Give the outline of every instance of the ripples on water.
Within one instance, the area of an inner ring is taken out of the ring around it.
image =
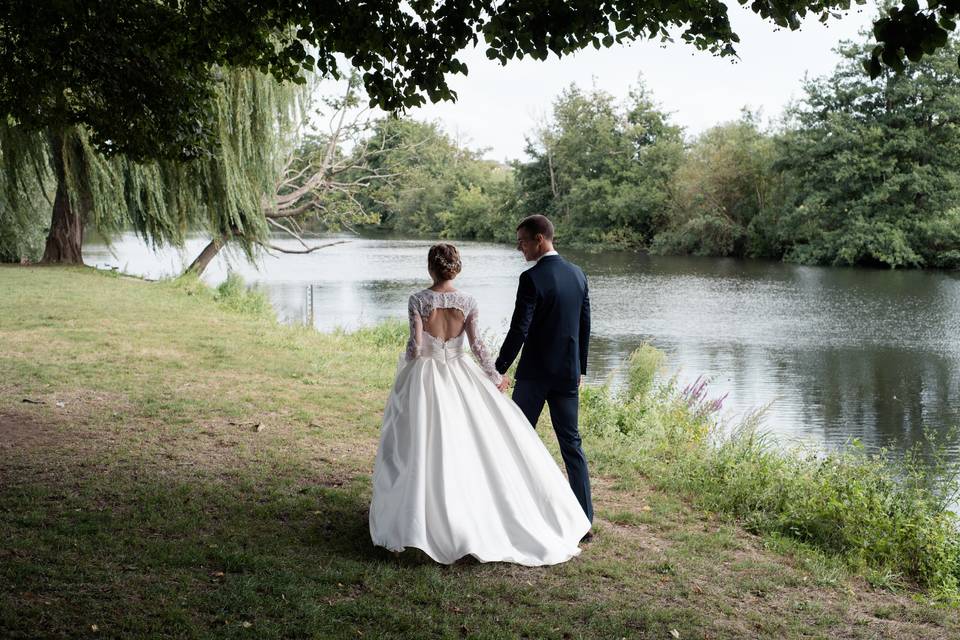
[[[960,421],[960,277],[950,273],[824,268],[730,259],[651,257],[629,253],[588,254],[560,249],[561,253],[584,268],[590,283],[593,323],[588,382],[623,381],[621,366],[628,354],[646,339],[665,351],[682,384],[707,374],[715,395],[730,392],[724,408],[731,419],[771,402],[764,425],[784,442],[803,442],[830,447],[858,437],[867,445],[901,451],[921,439],[924,424],[943,436]],[[220,282],[232,267],[250,284],[265,289],[283,322],[312,322],[320,330],[373,324],[387,317],[404,318],[408,294],[429,284],[425,266],[428,240],[358,239],[310,254],[262,258],[259,271],[237,255],[218,256],[203,277],[211,283]],[[510,246],[459,241],[464,267],[456,285],[474,294],[480,303],[481,322],[491,340],[501,339],[509,323],[518,275],[528,266]],[[152,252],[130,235],[114,243],[115,258],[102,245],[85,248],[88,264],[117,266],[128,272],[158,278],[176,273],[205,245],[202,239],[191,240],[185,252]],[[953,456],[960,455],[955,439],[950,447]],[[308,288],[312,289],[312,313],[308,306]]]

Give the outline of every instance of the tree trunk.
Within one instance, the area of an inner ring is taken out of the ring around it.
[[[187,269],[185,273],[194,272],[198,277],[203,273],[205,269],[226,243],[227,235],[221,237],[212,239],[190,265]]]
[[[64,158],[66,137],[63,132],[55,132],[50,135],[51,149],[57,186],[50,228],[41,263],[82,264],[83,221],[78,207],[72,206],[66,184]]]
[[[556,181],[554,168],[552,158],[552,153],[547,149],[547,154],[549,173],[551,187],[551,191],[553,198],[558,198],[558,191]]]

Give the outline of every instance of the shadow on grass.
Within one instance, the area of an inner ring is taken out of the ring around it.
[[[360,562],[388,563],[400,567],[434,567],[439,569],[468,567],[482,564],[472,556],[466,556],[451,565],[442,565],[418,548],[409,546],[404,552],[396,554],[373,544],[369,530],[368,513],[370,501],[369,479],[363,478],[354,480],[350,486],[344,489],[324,489],[320,491],[327,510],[317,515],[324,519],[316,523],[309,536],[303,542],[345,559]]]
[[[5,637],[68,636],[96,624],[100,635],[174,633],[236,626],[259,620],[259,630],[269,637],[264,620],[280,626],[297,619],[312,633],[340,632],[353,621],[360,627],[394,624],[400,629],[417,623],[396,612],[382,593],[430,594],[430,584],[446,571],[419,550],[411,549],[397,556],[372,544],[368,529],[369,477],[352,477],[336,488],[313,481],[307,473],[285,471],[283,475],[260,474],[230,482],[174,480],[142,473],[90,473],[9,483],[0,490],[0,537],[6,541],[0,554],[0,617]]]

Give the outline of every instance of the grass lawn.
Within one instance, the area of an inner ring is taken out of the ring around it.
[[[579,557],[556,567],[534,568],[466,560],[442,567],[414,549],[397,557],[370,544],[367,522],[371,475],[382,411],[400,351],[373,331],[351,336],[280,326],[264,315],[232,311],[205,289],[113,276],[84,268],[0,267],[0,638],[90,637],[395,638],[960,638],[960,614],[908,588],[885,589],[824,556],[782,539],[751,535],[730,520],[697,511],[677,495],[655,489],[651,478],[605,475],[602,464],[595,469],[596,536]],[[542,423],[538,431],[559,461],[551,428]]]

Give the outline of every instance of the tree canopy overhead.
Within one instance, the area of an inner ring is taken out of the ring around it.
[[[570,2],[534,0],[398,0],[340,1],[262,0],[246,3],[223,0],[8,0],[0,5],[0,110],[31,130],[86,125],[95,147],[106,154],[123,153],[134,159],[169,157],[190,158],[209,152],[215,137],[210,100],[222,66],[254,67],[271,73],[279,80],[300,81],[304,69],[335,77],[350,67],[362,70],[362,81],[372,104],[391,111],[457,97],[447,84],[447,74],[468,73],[458,53],[484,40],[487,56],[503,63],[526,56],[537,59],[644,38],[666,38],[672,34],[700,49],[731,56],[739,39],[732,29],[722,0],[615,0]],[[960,8],[960,0],[932,0],[922,10],[915,0],[909,0],[876,23],[878,43],[866,67],[876,74],[883,64],[896,68],[942,46]],[[812,14],[824,20],[851,6],[851,0],[752,0],[749,9],[784,28],[799,28],[801,18]]]

